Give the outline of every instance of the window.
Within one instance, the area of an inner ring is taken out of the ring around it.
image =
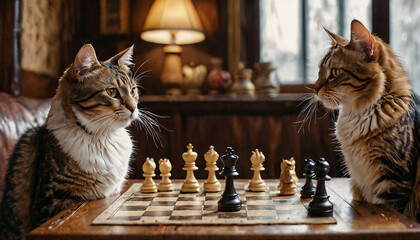
[[[318,64],[327,51],[330,46],[330,40],[328,36],[321,27],[323,26],[331,31],[348,38],[350,34],[350,23],[352,19],[357,19],[364,23],[367,28],[371,30],[372,22],[371,12],[372,0],[297,0],[293,1],[287,0],[260,0],[260,62],[272,62],[276,69],[272,76],[283,84],[290,84],[313,83],[317,80]]]
[[[394,52],[400,59],[405,69],[409,75],[410,80],[413,85],[416,92],[420,94],[420,10],[420,0],[390,0],[390,45]]]

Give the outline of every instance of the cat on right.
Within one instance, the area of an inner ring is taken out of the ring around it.
[[[354,200],[365,201],[375,204],[387,204],[415,221],[420,222],[420,165],[419,161],[420,153],[420,101],[413,92],[407,74],[389,46],[378,37],[371,34],[359,20],[352,20],[351,25],[351,37],[349,41],[340,36],[325,29],[333,42],[332,46],[320,63],[318,79],[314,86],[316,100],[320,101],[328,109],[338,109],[339,113],[335,126],[335,135],[340,145],[348,172],[351,178]]]

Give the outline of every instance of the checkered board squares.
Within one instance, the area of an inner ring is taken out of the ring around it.
[[[301,201],[298,194],[291,196],[279,196],[276,183],[269,183],[267,192],[255,192],[245,191],[246,187],[244,182],[235,183],[236,190],[243,204],[241,210],[237,212],[217,212],[217,203],[221,196],[222,192],[210,193],[180,193],[182,183],[175,183],[175,190],[171,192],[145,193],[140,192],[141,183],[135,183],[101,214],[94,220],[93,224],[132,225],[166,224],[183,225],[244,225],[267,224],[331,224],[336,223],[335,217],[315,218],[308,216],[307,207],[309,200]]]

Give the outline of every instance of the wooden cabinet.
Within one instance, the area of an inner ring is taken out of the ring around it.
[[[186,151],[188,143],[192,143],[198,155],[196,163],[199,168],[195,173],[196,179],[205,179],[207,174],[203,155],[212,144],[220,156],[224,154],[226,147],[230,146],[234,148],[239,158],[237,165],[238,177],[247,179],[252,177],[250,158],[252,151],[257,148],[265,154],[266,158],[264,165],[266,170],[262,172],[262,178],[279,178],[281,160],[287,158],[294,157],[297,162],[296,169],[299,177],[303,172],[302,165],[305,158],[316,160],[320,157],[324,157],[331,165],[330,176],[342,176],[340,158],[334,142],[332,117],[328,115],[305,127],[305,130],[298,133],[300,126],[298,116],[302,108],[302,94],[281,94],[275,97],[263,96],[180,96],[176,97],[164,96],[142,96],[138,108],[144,108],[164,117],[158,120],[167,130],[162,129],[160,134],[163,147],[155,146],[151,138],[146,136],[145,132],[139,130],[138,126],[133,125],[130,129],[135,141],[136,151],[132,165],[133,169],[130,178],[142,178],[141,167],[146,157],[153,157],[156,162],[161,158],[169,158],[173,166],[172,172],[172,178],[185,178],[185,173],[182,169],[184,162],[181,154]],[[318,117],[323,116],[324,112],[321,107]],[[219,160],[218,165],[222,169],[222,164]]]

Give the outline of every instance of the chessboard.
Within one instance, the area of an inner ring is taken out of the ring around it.
[[[94,220],[92,224],[121,225],[159,225],[163,224],[184,225],[243,225],[272,224],[335,224],[337,220],[333,217],[312,217],[308,215],[308,205],[310,200],[300,199],[299,193],[289,196],[280,196],[275,182],[267,182],[267,186],[268,190],[264,192],[252,192],[246,190],[247,186],[247,182],[236,182],[235,185],[236,190],[242,202],[242,207],[240,211],[236,212],[217,212],[217,202],[221,197],[222,192],[208,193],[203,192],[197,193],[180,193],[182,182],[176,182],[174,185],[174,191],[167,192],[147,193],[140,192],[141,183],[135,183]],[[201,189],[203,189],[202,182],[200,182]],[[298,190],[302,185],[298,184]]]

